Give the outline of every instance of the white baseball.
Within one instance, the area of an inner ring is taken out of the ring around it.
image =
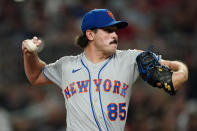
[[[27,40],[27,42],[26,47],[28,51],[33,52],[37,52],[39,48],[36,44],[34,44],[32,40]]]

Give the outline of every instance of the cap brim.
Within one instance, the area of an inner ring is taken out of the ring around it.
[[[116,26],[118,30],[119,29],[122,29],[128,26],[128,23],[124,21],[114,21],[104,26],[100,27],[97,28],[100,28],[112,26]]]
[[[116,21],[115,24],[111,24],[117,27],[118,29],[122,29],[128,26],[128,23],[123,21]]]

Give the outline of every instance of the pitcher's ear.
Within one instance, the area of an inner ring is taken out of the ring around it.
[[[94,38],[95,32],[91,30],[87,29],[89,30],[86,30],[86,36],[88,40],[93,40]]]

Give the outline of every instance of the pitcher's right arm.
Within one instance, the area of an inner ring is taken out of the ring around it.
[[[28,79],[31,84],[36,86],[43,85],[52,84],[52,82],[45,77],[42,72],[42,69],[45,67],[46,63],[40,59],[37,53],[38,52],[31,52],[27,50],[26,46],[27,44],[27,40],[24,40],[22,43],[22,48],[24,59],[24,67],[25,73]],[[37,37],[33,37],[33,42],[38,46],[42,43],[40,39],[39,41]]]

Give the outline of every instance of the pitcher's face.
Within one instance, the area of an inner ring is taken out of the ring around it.
[[[116,34],[117,28],[114,26],[110,27],[106,27],[101,29],[97,29],[97,31],[94,36],[94,41],[93,43],[98,51],[100,51],[107,55],[112,55],[117,50],[118,42],[118,37],[117,32]]]

